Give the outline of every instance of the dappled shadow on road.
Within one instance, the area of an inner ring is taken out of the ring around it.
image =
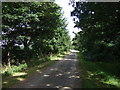
[[[51,66],[46,68],[41,71],[38,71],[38,73],[27,80],[19,83],[13,86],[12,88],[59,88],[61,90],[68,89],[66,90],[71,90],[71,88],[79,88],[80,80],[81,76],[80,78],[79,73],[76,68],[76,61],[77,63],[76,57],[76,53],[70,53],[69,55],[65,56],[66,57],[62,60],[59,60],[58,62]],[[25,76],[20,76],[23,77]]]
[[[64,59],[62,60],[69,61],[74,59]],[[74,61],[77,61],[75,58]]]
[[[46,73],[42,72],[39,72],[43,74],[42,75],[40,78],[43,78],[42,82],[41,82],[38,84],[37,85],[32,83],[28,85],[31,86],[43,88],[58,88],[62,90],[62,89],[65,90],[63,89],[72,90],[70,89],[74,87],[75,88],[79,87],[80,78],[79,73],[76,69],[76,60],[77,62],[76,58],[76,54],[75,53],[71,53],[71,54],[65,57],[64,59],[59,61],[58,64],[55,64],[57,65],[50,68],[46,70],[50,72]],[[78,85],[75,85],[76,84]]]
[[[73,84],[75,83],[73,82],[77,80],[81,78],[80,77],[78,74],[77,76],[78,72],[74,72],[74,75],[72,71],[72,73],[68,71],[69,72],[60,71],[56,68],[54,69],[50,69],[51,71],[55,71],[53,73],[55,74],[43,74],[42,78],[43,77],[44,78],[42,82],[36,85],[37,84],[30,83],[28,86],[32,88],[32,87],[45,88],[59,88],[61,90],[65,90],[63,89],[67,90],[65,89],[69,90],[72,90],[73,86],[75,88]]]

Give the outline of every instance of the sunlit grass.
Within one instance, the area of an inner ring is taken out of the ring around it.
[[[108,84],[113,85],[119,88],[120,88],[120,80],[115,77],[111,76],[106,76],[106,80],[102,80],[102,82]]]
[[[22,81],[24,81],[26,79],[18,77],[17,80]]]
[[[11,76],[15,77],[13,76],[18,76],[27,75],[27,73],[23,72],[18,72],[16,73],[15,73]]]
[[[118,73],[120,73],[118,69],[119,69],[120,65],[119,67],[120,63],[108,62],[110,63],[106,62],[108,63],[104,62],[95,62],[82,60],[80,57],[78,57],[79,61],[80,69],[82,77],[82,83],[81,83],[83,88],[120,88],[120,77],[118,77]]]
[[[41,70],[36,70],[38,72]]]
[[[71,52],[62,52],[64,53],[60,53],[56,55],[52,55],[50,56],[50,60],[60,60],[66,55],[70,53]]]
[[[9,82],[4,81],[3,84],[7,84]]]

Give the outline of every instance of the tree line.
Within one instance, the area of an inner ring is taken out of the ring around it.
[[[66,20],[63,16],[63,14],[61,11],[61,7],[60,7],[56,4],[52,2],[46,2],[48,3],[42,2],[3,2],[2,5],[2,64],[5,65],[9,65],[17,63],[29,63],[32,59],[33,58],[44,58],[52,54],[60,53],[64,51],[68,51],[70,49],[71,45],[70,38],[68,34],[68,30],[66,28],[67,25]]]
[[[120,51],[119,53],[120,47],[120,3],[118,2],[77,2],[75,3],[71,3],[74,8],[75,9],[71,12],[71,16],[74,16],[75,27],[81,28],[83,30],[78,33],[77,33],[75,38],[72,40],[74,41],[73,45],[76,46],[76,50],[77,48],[80,52],[81,57],[85,60],[96,61],[103,61],[108,62],[113,61],[117,62],[120,61]]]

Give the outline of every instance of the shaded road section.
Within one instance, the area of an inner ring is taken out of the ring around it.
[[[65,56],[65,58],[61,60],[60,60],[53,65],[48,67],[47,68],[43,70],[38,73],[34,74],[32,77],[27,79],[27,80],[20,82],[13,86],[11,87],[14,88],[60,88],[60,89],[64,88],[68,88],[70,90],[71,90],[70,88],[80,88],[80,81],[79,72],[77,70],[77,57],[76,52],[74,52],[72,51],[69,55]]]

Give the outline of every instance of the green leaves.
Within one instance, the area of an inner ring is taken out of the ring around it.
[[[9,61],[6,61],[10,58],[10,60],[14,60],[15,57],[20,63],[24,61],[24,59],[27,64],[31,59],[32,58],[37,57],[41,57],[48,54],[49,53],[58,53],[64,51],[66,51],[70,49],[70,38],[66,29],[66,22],[61,12],[61,9],[57,4],[49,2],[48,3],[40,2],[3,2],[3,6],[2,10],[3,12],[2,17],[3,21],[3,26],[2,30],[4,34],[5,33],[3,36],[3,40],[7,44],[2,46],[3,50],[6,54],[2,57],[7,57],[7,53],[9,52],[10,53],[10,57],[9,58],[3,58],[3,63],[6,62],[6,63]]]
[[[79,35],[76,35],[76,40],[75,38],[74,43],[77,44],[79,49],[82,53],[84,57],[86,57],[87,60],[104,61],[118,61],[118,56],[119,58],[120,53],[116,53],[117,52],[116,47],[120,48],[116,45],[120,42],[115,41],[119,38],[117,37],[116,37],[120,31],[119,26],[120,28],[120,25],[118,19],[119,19],[118,12],[120,11],[119,7],[119,3],[115,2],[116,3],[102,2],[90,2],[86,3],[76,2],[74,6],[74,9],[71,15],[76,17],[79,20],[74,20],[76,25],[75,26],[82,29],[82,31],[77,34]],[[111,59],[109,58],[110,56],[111,58]]]

